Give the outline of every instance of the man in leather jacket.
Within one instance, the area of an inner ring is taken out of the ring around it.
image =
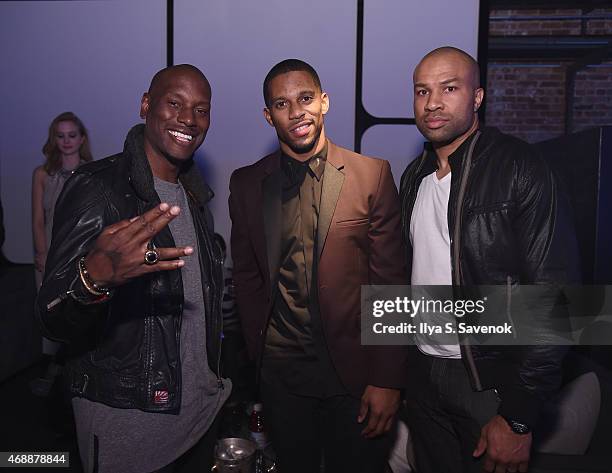
[[[81,457],[86,471],[145,473],[156,471],[207,471],[212,465],[212,450],[215,440],[214,419],[232,388],[219,372],[221,330],[222,262],[213,238],[212,219],[206,204],[214,194],[204,183],[192,157],[204,140],[210,123],[211,88],[201,71],[190,65],[178,65],[158,71],[142,99],[140,114],[146,124],[133,127],[127,135],[123,152],[79,168],[68,181],[58,201],[47,270],[38,300],[39,315],[47,337],[66,343],[73,355],[65,367],[75,415]]]
[[[402,177],[401,188],[403,236],[408,248],[408,276],[412,285],[447,285],[456,289],[479,285],[506,285],[509,289],[518,284],[550,284],[566,282],[570,276],[573,243],[551,171],[529,145],[494,129],[480,127],[477,113],[485,94],[479,83],[479,69],[474,59],[461,50],[445,47],[432,51],[421,60],[414,72],[414,109],[417,128],[428,140],[423,154],[408,166]],[[478,471],[527,472],[532,437],[541,405],[560,386],[561,364],[565,351],[562,347],[543,343],[536,346],[439,345],[417,338],[413,359],[412,381],[407,388],[407,404],[419,473]],[[555,300],[543,300],[544,309],[529,314],[545,327]]]

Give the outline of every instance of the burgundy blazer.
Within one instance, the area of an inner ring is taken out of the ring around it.
[[[360,330],[360,285],[375,284],[406,284],[403,248],[401,244],[399,202],[397,190],[387,161],[362,156],[328,142],[328,152],[322,188],[317,240],[318,261],[317,282],[319,307],[324,334],[334,366],[342,382],[351,393],[360,396],[366,385],[400,388],[405,385],[407,348],[394,346],[362,346]],[[235,170],[231,177],[229,205],[232,222],[231,243],[235,292],[242,326],[249,353],[256,361],[260,362],[267,325],[273,304],[272,297],[280,266],[281,217],[281,187],[280,150],[251,165]]]

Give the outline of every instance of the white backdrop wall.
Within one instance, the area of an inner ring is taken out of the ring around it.
[[[12,261],[31,262],[30,186],[32,170],[42,162],[41,149],[52,117],[69,109],[81,117],[90,131],[96,159],[120,151],[127,129],[137,122],[140,97],[154,72],[166,64],[166,0],[42,1],[0,2],[0,52],[3,64],[0,85],[3,99],[0,111],[0,193],[4,207],[7,238],[3,251]],[[212,127],[196,159],[216,195],[212,205],[218,231],[228,238],[230,225],[227,206],[229,176],[234,169],[255,161],[276,147],[275,133],[263,119],[262,81],[270,67],[280,60],[295,56],[312,64],[319,73],[325,90],[330,94],[331,107],[325,123],[328,136],[338,144],[352,149],[354,141],[357,16],[357,0],[312,0],[307,3],[282,0],[174,0],[174,63],[192,63],[204,70],[213,87]],[[380,117],[412,117],[411,73],[419,58],[431,49],[450,43],[476,55],[478,32],[478,0],[446,0],[364,0],[363,103],[368,113]],[[361,141],[362,153],[390,159],[396,181],[409,161],[419,152],[423,142],[414,125],[376,125],[366,131]]]

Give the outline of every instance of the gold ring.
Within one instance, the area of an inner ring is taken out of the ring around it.
[[[159,260],[159,252],[154,249],[150,249],[145,252],[144,257],[144,263],[147,265],[152,265],[156,264]]]

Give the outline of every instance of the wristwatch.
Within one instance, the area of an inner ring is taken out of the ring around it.
[[[531,428],[528,425],[512,419],[502,416],[504,419],[508,424],[513,432],[520,435],[527,434],[531,432]]]

